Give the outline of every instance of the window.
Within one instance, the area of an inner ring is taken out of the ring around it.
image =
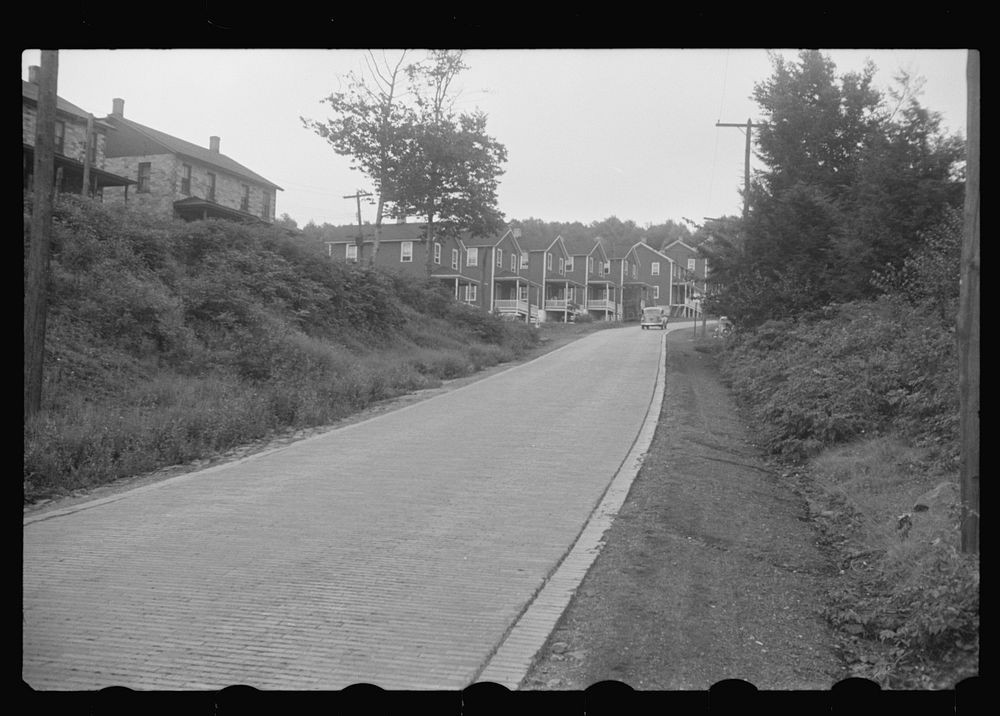
[[[466,302],[472,302],[477,300],[477,289],[478,287],[474,284],[467,284],[466,287]]]
[[[459,249],[452,249],[452,254],[451,265],[453,269],[457,270],[459,266]]]
[[[528,286],[519,286],[518,300],[526,302],[528,301]]]
[[[97,133],[91,133],[89,140],[89,160],[92,165],[96,165],[97,161],[98,137]]]
[[[271,193],[266,190],[263,193],[263,205],[261,215],[264,219],[271,219]]]
[[[405,241],[401,242],[400,251],[400,262],[412,262],[413,254],[413,241]]]
[[[635,279],[637,274],[637,264],[633,264],[631,268],[631,275],[633,279]]]
[[[469,248],[471,249],[467,249],[466,262],[466,266],[478,266],[478,250],[474,248]]]
[[[503,252],[501,248],[496,248],[496,268],[503,268],[502,256]]]
[[[435,241],[433,252],[433,260],[435,264],[441,264],[441,244]]]
[[[559,259],[558,266],[558,271],[561,275],[565,273],[565,264],[564,260],[561,256]]]
[[[346,259],[350,261],[356,261],[358,257],[358,248],[356,244],[346,244]]]
[[[690,271],[694,271],[696,268],[696,259],[691,258],[687,260],[687,269]]]
[[[216,186],[216,175],[210,171],[208,174],[208,186],[206,199],[210,201],[215,201]]]
[[[546,253],[546,266],[547,270],[552,270],[552,257],[551,253]]]
[[[142,193],[148,193],[150,190],[150,186],[151,162],[140,162],[138,166],[138,181],[137,192]]]
[[[660,297],[660,289],[658,285],[654,285],[654,289],[653,296],[654,299],[659,299]]]
[[[55,152],[62,154],[64,153],[65,131],[65,122],[58,120],[55,123],[54,148]]]
[[[651,275],[656,276],[660,275],[660,262],[651,262]]]
[[[245,184],[242,187],[242,193],[240,209],[243,211],[249,211],[250,191],[250,187]]]
[[[574,257],[570,257],[566,259],[565,268],[565,272],[569,273],[573,272],[574,268]]]
[[[529,256],[528,252],[521,252],[520,257],[520,269],[527,269],[529,266]]]
[[[594,258],[592,257],[588,257],[587,264],[587,272],[589,273],[593,273],[594,271]]]
[[[190,195],[191,191],[191,181],[192,167],[187,164],[182,164],[182,174],[180,192],[186,195]]]
[[[606,261],[608,262],[604,262],[604,266],[603,271],[604,274],[610,274],[611,268],[611,261]]]

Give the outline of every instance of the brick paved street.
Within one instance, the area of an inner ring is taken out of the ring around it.
[[[597,332],[532,362],[425,401],[246,460],[178,477],[60,515],[34,515],[24,525],[23,614],[23,679],[35,689],[93,689],[115,684],[142,689],[217,689],[236,683],[268,689],[337,689],[363,681],[394,689],[461,689],[469,684],[579,533],[635,440],[652,396],[663,334],[632,327]]]

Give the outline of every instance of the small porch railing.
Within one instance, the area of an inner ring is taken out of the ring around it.
[[[588,301],[587,306],[588,310],[604,310],[615,311],[617,307],[616,302],[608,299],[593,299]]]
[[[495,302],[496,309],[502,312],[527,314],[529,309],[528,301],[513,299],[497,299]]]
[[[567,309],[570,302],[565,299],[557,299],[546,298],[544,302],[544,308],[547,310],[558,310]]]

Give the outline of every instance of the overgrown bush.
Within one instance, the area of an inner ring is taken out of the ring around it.
[[[886,297],[874,302],[860,302],[833,306],[795,321],[769,322],[740,338],[726,357],[724,371],[740,401],[766,426],[764,436],[771,451],[794,458],[804,458],[829,445],[840,444],[863,434],[875,434],[891,425],[904,430],[917,442],[937,448],[942,459],[954,459],[957,448],[957,406],[955,344],[952,336],[929,321],[922,310],[898,299]]]

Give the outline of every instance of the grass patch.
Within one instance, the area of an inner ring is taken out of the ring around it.
[[[979,632],[979,557],[959,553],[957,475],[938,471],[927,447],[915,447],[896,434],[855,441],[825,450],[799,468],[812,518],[836,573],[823,613],[837,636],[842,656],[853,675],[875,681],[886,689],[951,689],[964,678],[978,674]]]

